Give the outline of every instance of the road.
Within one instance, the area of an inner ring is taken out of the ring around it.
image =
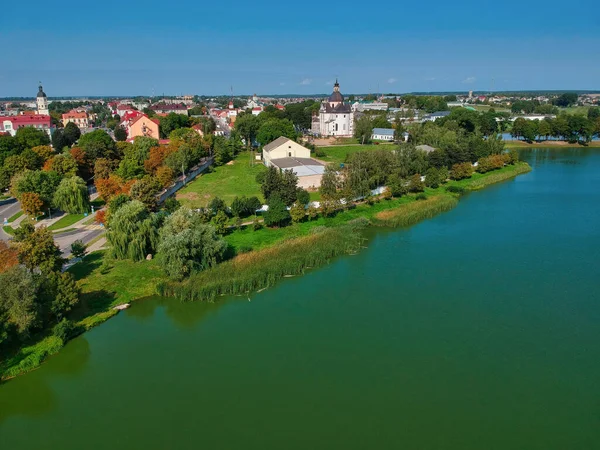
[[[71,255],[71,244],[77,240],[81,240],[85,244],[89,243],[92,240],[106,231],[102,228],[103,229],[95,229],[91,230],[81,229],[55,235],[54,238],[56,243],[60,248],[65,258]]]
[[[4,224],[4,219],[8,219],[20,211],[20,205],[15,199],[11,199],[1,206],[0,207],[0,221]],[[6,233],[0,228],[0,240],[8,241],[12,237]]]

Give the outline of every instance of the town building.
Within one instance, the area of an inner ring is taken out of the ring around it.
[[[25,115],[9,116],[0,117],[0,132],[4,132],[10,134],[11,136],[15,136],[18,129],[25,127],[31,127],[42,130],[50,136],[52,131],[51,124],[51,118],[49,115],[35,114],[29,114]]]
[[[428,114],[423,117],[423,121],[430,121],[434,122],[438,119],[446,117],[450,115],[450,111],[440,111],[429,114]]]
[[[349,104],[344,103],[344,98],[339,89],[339,84],[336,79],[333,92],[329,98],[322,103],[318,115],[313,117],[312,126],[312,133],[324,136],[351,137],[353,133],[354,115]]]
[[[36,99],[37,110],[37,114],[49,116],[49,112],[48,101],[47,97],[43,90],[41,83],[40,82],[39,89]]]
[[[363,112],[368,110],[381,111],[387,111],[389,107],[388,103],[382,102],[367,102],[363,103],[359,102],[355,102],[352,106],[353,111]]]
[[[180,104],[176,104],[156,103],[158,104],[150,105],[150,109],[154,111],[158,114],[167,114],[174,113],[188,116],[188,107],[184,104],[178,103]]]
[[[263,147],[263,162],[268,167],[273,166],[281,170],[292,170],[298,177],[298,186],[307,189],[314,189],[319,188],[325,168],[324,164],[310,157],[310,150],[286,137],[280,137]]]
[[[372,132],[372,137],[370,138],[374,140],[387,141],[393,141],[394,139],[394,132],[395,130],[391,128],[374,128]]]
[[[131,140],[139,136],[145,136],[160,140],[159,127],[159,120],[150,118],[146,115],[137,111],[132,111],[125,114],[124,119],[120,125],[127,131],[127,139]]]
[[[62,115],[62,122],[64,127],[69,123],[73,123],[79,127],[80,129],[84,129],[89,127],[89,118],[87,112],[84,110],[78,110],[74,109]]]

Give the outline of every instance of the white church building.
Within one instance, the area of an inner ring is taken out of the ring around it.
[[[312,127],[312,132],[324,136],[349,137],[353,136],[354,114],[352,111],[351,105],[344,103],[344,98],[339,89],[339,84],[336,79],[333,92],[327,100],[322,102],[318,115],[313,116]]]

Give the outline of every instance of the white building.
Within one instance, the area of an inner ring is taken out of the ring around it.
[[[354,114],[350,105],[344,103],[344,98],[339,90],[339,84],[337,80],[334,85],[334,90],[330,97],[326,101],[322,102],[319,115],[313,117],[312,128],[313,133],[324,136],[351,137],[353,133]]]
[[[383,111],[387,111],[389,107],[388,103],[380,102],[375,102],[363,103],[355,102],[352,106],[353,111],[363,112],[368,110]]]
[[[382,128],[374,128],[372,132],[372,135],[371,140],[389,141],[393,141],[394,139],[394,129]]]
[[[263,159],[264,163],[267,167],[271,165],[272,160],[284,158],[310,158],[310,150],[286,137],[281,136],[274,141],[264,146],[263,151]]]
[[[36,100],[37,108],[37,114],[42,115],[49,115],[48,100],[46,95],[43,90],[43,88],[40,81],[39,89]]]

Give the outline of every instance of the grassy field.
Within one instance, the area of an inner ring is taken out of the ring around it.
[[[65,214],[62,218],[48,227],[49,230],[52,231],[57,230],[68,227],[76,223],[84,218],[86,216],[83,214]]]
[[[379,149],[391,150],[397,148],[397,144],[372,144],[368,145],[355,145],[333,146],[320,147],[319,149],[324,152],[326,156],[322,157],[317,157],[317,159],[327,162],[339,164],[345,162],[348,156],[349,155],[356,152]]]
[[[185,206],[192,208],[205,207],[215,197],[220,197],[229,205],[236,196],[256,196],[262,200],[260,186],[255,179],[256,175],[267,168],[259,161],[252,161],[250,153],[244,152],[239,154],[232,164],[216,167],[212,172],[203,174],[178,192],[177,199]]]
[[[10,226],[3,226],[3,231],[8,234],[10,235],[14,235],[14,229]]]

